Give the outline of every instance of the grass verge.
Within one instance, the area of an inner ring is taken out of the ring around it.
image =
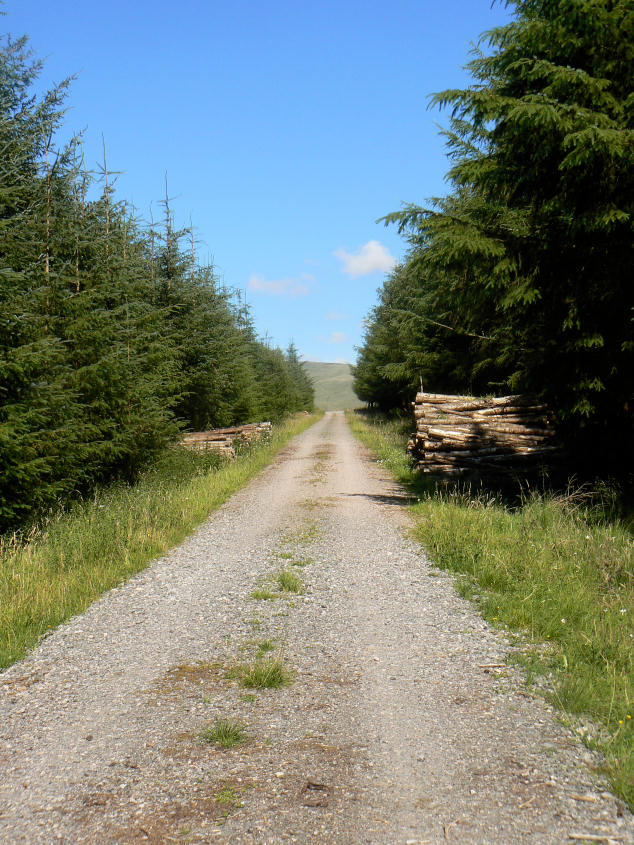
[[[634,810],[634,539],[630,528],[581,494],[528,496],[518,505],[510,508],[494,496],[462,490],[434,492],[417,480],[408,465],[403,435],[397,424],[383,421],[374,426],[370,418],[350,414],[353,432],[375,453],[397,479],[421,498],[411,509],[415,522],[414,536],[422,542],[438,566],[456,573],[459,591],[475,602],[489,623],[519,633],[530,651],[522,660],[533,675],[549,675],[545,695],[569,715],[590,717],[591,723],[582,727],[584,742],[605,754],[606,772],[614,789]]]
[[[80,613],[101,594],[147,566],[150,561],[179,543],[214,510],[256,475],[293,437],[313,424],[319,416],[302,415],[276,427],[269,441],[255,446],[237,460],[210,467],[208,458],[174,448],[133,486],[118,486],[99,491],[90,499],[52,516],[26,538],[12,537],[0,538],[0,669],[20,659],[48,632],[75,614]]]

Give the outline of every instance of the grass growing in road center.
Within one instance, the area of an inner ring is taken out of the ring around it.
[[[263,659],[247,664],[240,664],[230,672],[230,677],[236,678],[243,687],[250,689],[272,689],[279,688],[289,685],[292,680],[292,675],[280,659]]]
[[[276,581],[280,589],[284,592],[288,592],[297,594],[303,592],[303,584],[301,579],[293,572],[289,570],[282,570],[277,574]]]
[[[44,634],[72,616],[81,612],[102,593],[147,566],[151,560],[179,543],[215,509],[252,478],[297,434],[315,422],[318,416],[300,416],[276,427],[270,441],[255,446],[237,460],[207,470],[205,456],[193,456],[181,449],[170,450],[160,464],[146,473],[134,486],[117,486],[97,492],[90,500],[76,504],[67,511],[53,515],[27,537],[6,537],[0,541],[0,668],[6,667],[26,654]]]
[[[246,733],[243,725],[231,720],[222,719],[218,719],[213,726],[203,729],[199,734],[199,739],[204,742],[210,744],[214,744],[224,749],[230,749],[246,740]]]
[[[584,741],[605,753],[608,774],[615,790],[634,808],[634,539],[631,528],[583,494],[555,495],[531,495],[511,508],[492,495],[464,491],[434,492],[411,473],[405,451],[405,440],[394,423],[372,424],[371,420],[354,414],[352,429],[381,459],[399,481],[417,493],[421,500],[412,507],[415,536],[424,544],[435,564],[457,574],[460,593],[475,601],[485,618],[493,625],[520,632],[524,640],[534,645],[529,659],[534,672],[552,675],[552,701],[569,714],[590,716],[598,729],[589,728]]]

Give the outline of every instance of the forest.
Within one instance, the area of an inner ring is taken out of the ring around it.
[[[213,267],[198,263],[193,230],[176,228],[166,190],[159,221],[143,222],[127,203],[117,198],[106,157],[96,173],[85,167],[81,137],[58,143],[70,79],[39,97],[34,91],[43,64],[31,55],[26,39],[5,39],[0,55],[0,532],[20,528],[46,510],[112,480],[130,481],[167,445],[178,440],[181,432],[267,419],[276,422],[297,411],[313,409],[313,389],[293,344],[284,352],[258,339],[246,302],[216,279]]]
[[[384,282],[376,308],[369,314],[355,373],[355,390],[372,406],[382,409],[408,408],[417,390],[477,395],[530,394],[551,407],[569,457],[569,469],[581,477],[607,476],[632,481],[634,420],[634,86],[634,10],[629,0],[510,0],[511,22],[483,35],[467,67],[473,80],[468,88],[442,91],[430,97],[430,106],[449,110],[449,125],[444,131],[449,163],[447,197],[429,199],[425,205],[410,204],[386,216],[383,222],[397,226],[409,243],[406,258]]]

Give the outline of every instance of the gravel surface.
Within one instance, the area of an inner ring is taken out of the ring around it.
[[[583,747],[504,662],[512,647],[456,595],[451,579],[429,565],[420,547],[408,540],[404,495],[354,440],[341,414],[331,414],[294,440],[275,463],[213,515],[185,543],[53,633],[28,658],[0,675],[0,843],[288,843],[557,843],[587,841],[634,843],[633,817],[597,778],[598,758]],[[245,689],[235,667],[268,660],[281,661],[292,674],[292,683],[279,689]],[[200,740],[200,732],[222,718],[242,725],[246,740],[227,750]],[[302,593],[281,592],[276,577],[281,570],[293,571],[303,582]]]

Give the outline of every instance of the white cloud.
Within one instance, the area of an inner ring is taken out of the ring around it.
[[[375,240],[367,242],[357,253],[350,253],[339,247],[333,254],[344,264],[341,271],[355,278],[377,272],[388,272],[393,269],[397,262],[388,249]]]
[[[339,321],[348,319],[348,315],[335,311],[330,311],[325,315],[325,320],[330,321]]]
[[[299,277],[288,277],[278,280],[267,281],[263,275],[257,274],[252,274],[248,283],[248,290],[276,296],[287,296],[293,298],[309,295],[310,291],[308,286],[301,281],[312,281],[313,277],[308,274],[303,274]]]
[[[342,332],[332,332],[326,340],[326,343],[331,344],[340,344],[348,342],[348,337]]]

